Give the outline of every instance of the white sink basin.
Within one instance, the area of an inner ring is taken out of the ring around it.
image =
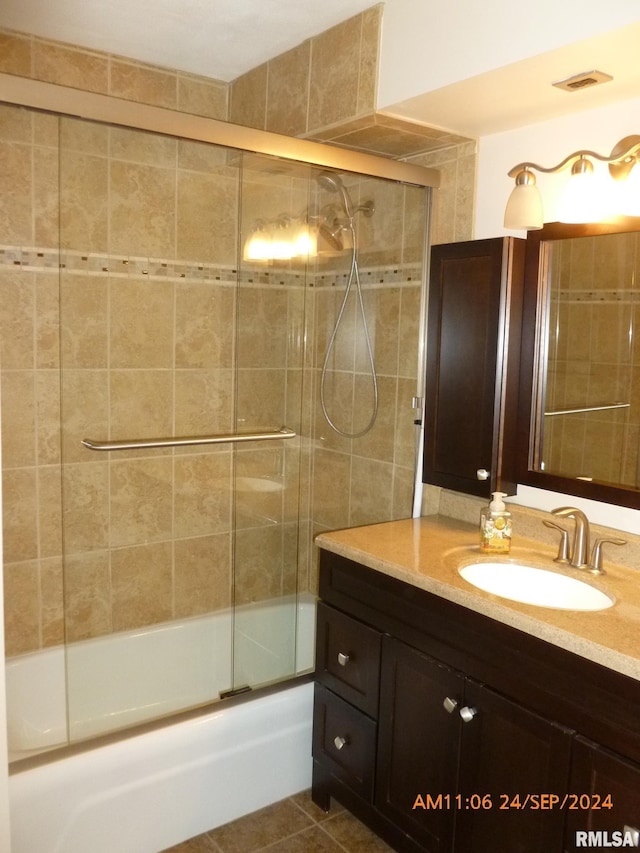
[[[612,606],[614,602],[607,594],[585,582],[556,572],[515,563],[483,562],[465,566],[459,569],[460,575],[471,584],[485,591],[505,598],[523,603],[550,608],[586,611],[598,611]]]

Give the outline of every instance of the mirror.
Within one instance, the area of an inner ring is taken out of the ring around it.
[[[640,218],[626,218],[603,224],[549,224],[527,236],[519,415],[519,483],[640,509]]]

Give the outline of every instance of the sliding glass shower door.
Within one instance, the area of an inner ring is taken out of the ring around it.
[[[249,203],[243,172],[273,201],[273,175],[262,176],[260,165],[243,170],[242,156],[231,149],[63,117],[60,121],[60,286],[63,575],[69,738],[73,741],[210,702],[235,691],[289,677],[296,669],[298,515],[301,467],[300,439],[304,316],[304,263],[294,281],[266,280],[243,268],[239,219]]]

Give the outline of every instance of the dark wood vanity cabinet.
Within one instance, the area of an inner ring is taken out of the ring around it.
[[[434,246],[431,251],[426,366],[424,468],[422,481],[481,497],[497,490],[515,494],[516,426],[525,241],[517,238],[496,238]]]
[[[401,853],[561,853],[574,850],[575,829],[639,827],[640,817],[640,722],[637,718],[640,684],[521,632],[335,554],[321,551],[313,749],[313,799],[327,811],[332,795]],[[615,808],[573,812],[558,805],[573,794],[595,795],[610,789]],[[628,751],[627,758],[615,753],[615,748]]]
[[[632,834],[637,846],[640,847],[640,765],[626,760],[578,736],[575,741],[570,786],[572,792],[581,792],[581,797],[574,802],[575,807],[568,811],[564,849],[568,853],[585,848],[576,846],[576,832],[585,831],[606,833],[606,840],[615,841],[614,833],[627,831]]]

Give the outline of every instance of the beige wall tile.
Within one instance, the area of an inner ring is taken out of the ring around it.
[[[36,367],[43,369],[59,369],[60,361],[60,300],[59,296],[60,276],[56,270],[51,272],[39,272],[33,275],[35,287],[35,325]]]
[[[232,165],[228,165],[230,157],[229,149],[223,146],[193,141],[194,140],[178,139],[178,168],[182,170],[208,173],[213,174],[220,174],[230,179],[237,179],[237,172],[232,159]]]
[[[173,610],[172,573],[172,547],[169,541],[113,550],[111,556],[113,627],[114,631],[129,630],[170,620]]]
[[[175,541],[175,618],[182,618],[228,608],[231,601],[231,535],[226,533],[216,535]]]
[[[173,367],[174,295],[174,283],[135,278],[119,279],[113,277],[110,282],[109,325],[110,365],[112,369],[133,368],[158,368],[169,369]]]
[[[62,559],[58,556],[53,558],[40,560],[41,613],[42,633],[42,642],[43,648],[62,644],[65,639],[64,605],[62,592],[63,588]]]
[[[18,271],[3,265],[0,269],[0,362],[3,370],[12,369],[31,369],[34,365],[34,281],[35,277],[33,273]]]
[[[170,370],[110,370],[109,391],[109,413],[110,433],[112,438],[126,439],[149,438],[173,435],[173,378]]]
[[[137,102],[173,109],[177,108],[177,81],[175,73],[123,60],[112,58],[110,62],[110,77],[109,94]]]
[[[40,647],[40,613],[39,608],[40,594],[38,564],[36,560],[14,564],[7,560],[5,554],[4,571],[4,607],[6,652],[8,656],[34,651]]]
[[[275,525],[270,525],[244,530],[241,536],[236,537],[235,549],[234,593],[233,602],[236,607],[246,603],[273,598],[281,594],[282,587],[283,545],[282,531]]]
[[[175,537],[180,539],[216,533],[228,532],[231,526],[231,506],[232,502],[231,475],[231,452],[205,453],[176,457],[174,465],[175,486],[174,511]]]
[[[87,438],[96,440],[108,438],[109,416],[109,379],[107,370],[80,370],[66,369],[62,371],[61,384],[62,438],[62,457],[65,464],[76,462],[97,462],[96,453],[82,447],[81,440]]]
[[[56,246],[59,232],[59,218],[58,167],[59,159],[57,150],[34,147],[33,158],[33,171],[34,241],[37,246]]]
[[[60,314],[62,349],[62,364],[65,369],[84,368],[106,368],[108,364],[108,327],[105,321],[108,315],[108,279],[104,276],[99,278],[65,272],[60,274]]]
[[[80,250],[84,252],[105,252],[108,247],[108,163],[105,158],[92,156],[72,151],[61,151],[60,160],[60,248]]]
[[[0,173],[0,231],[4,245],[32,245],[34,240],[33,223],[31,208],[31,200],[33,188],[33,179],[31,146],[12,142],[0,142],[0,160],[3,164]]]
[[[109,526],[109,470],[107,461],[65,464],[63,471],[63,530],[65,554],[69,555],[81,552],[103,549],[108,546]]]
[[[59,120],[59,141],[60,149],[65,152],[74,152],[104,158],[109,157],[109,149],[110,129],[108,125],[76,118],[62,117]]]
[[[375,459],[393,461],[395,442],[395,428],[397,397],[397,377],[378,375],[377,383],[378,391],[378,407],[376,419],[371,429],[362,438],[357,439],[353,451],[356,455]],[[352,430],[357,433],[366,428],[372,416],[374,409],[373,384],[370,375],[359,374],[355,376],[354,413]]]
[[[208,370],[175,370],[175,429],[177,435],[206,435],[233,432],[233,387],[234,378],[233,371],[229,369],[210,369]]]
[[[199,173],[189,173],[180,171],[178,175],[177,224],[177,254],[178,258],[233,265],[237,260],[237,177],[230,178]]]
[[[176,291],[176,323],[175,362],[177,368],[229,368],[233,366],[233,353],[234,323],[236,295],[233,287],[216,287],[209,283],[203,284],[191,282],[178,284]]]
[[[0,104],[0,140],[4,142],[31,144],[33,140],[32,130],[33,124],[33,114],[31,111],[7,104]],[[3,44],[2,34],[0,34],[0,52]]]
[[[229,120],[233,123],[265,130],[266,124],[266,106],[268,71],[267,63],[253,69],[232,82],[230,88],[230,103]]]
[[[36,472],[34,468],[24,469],[4,470],[3,477],[3,557],[6,563],[37,559],[38,554],[37,517],[37,501]]]
[[[398,363],[400,343],[404,343],[400,337],[400,309],[402,289],[391,286],[369,290],[364,296],[367,320],[377,373],[388,376],[396,376],[398,371]],[[356,349],[356,369],[363,373],[370,373],[370,366],[364,334],[361,330]]]
[[[343,121],[357,114],[360,65],[360,50],[362,21],[361,16],[357,16],[328,30],[312,39],[308,123],[308,129],[311,130]]]
[[[401,343],[398,362],[398,372],[401,377],[416,377],[418,368],[418,345],[420,329],[420,318],[421,288],[418,283],[402,288],[400,317],[399,336]]]
[[[29,77],[32,71],[31,56],[32,39],[28,36],[23,36],[18,33],[6,31],[0,31],[0,70],[4,73],[13,74],[18,76]]]
[[[263,367],[284,369],[286,365],[288,337],[288,295],[284,289],[254,288],[241,286],[237,306],[237,332],[240,344],[238,354],[238,365],[239,369]]]
[[[154,459],[130,460],[111,463],[110,518],[110,543],[112,547],[128,546],[138,542],[154,542],[171,539],[173,533],[172,512],[172,459]]]
[[[175,200],[175,172],[171,169],[114,161],[110,169],[109,192],[110,208],[109,212],[110,248],[112,252],[138,257],[175,258],[175,231],[176,223]]]
[[[183,112],[220,120],[227,120],[228,114],[228,84],[212,80],[178,73],[178,109]]]
[[[392,519],[393,497],[393,466],[386,462],[361,458],[354,456],[352,464],[350,507],[350,526],[355,526],[385,521]]]
[[[349,486],[352,460],[350,456],[330,451],[318,450],[314,456],[313,483],[313,518],[315,523],[329,529],[349,526]]]
[[[311,41],[307,41],[268,62],[268,74],[266,130],[293,136],[302,136],[307,130],[308,83],[310,70]]]
[[[34,39],[32,48],[33,54],[33,75],[35,79],[57,84],[99,93],[108,93],[108,60],[106,56],[85,51],[57,43]]]
[[[35,376],[35,393],[37,437],[37,464],[42,465],[56,465],[60,463],[61,441],[61,424],[60,373],[55,370],[37,370]]]
[[[76,555],[66,554],[64,562],[64,602],[66,641],[71,642],[111,633],[112,629],[111,585],[109,555],[107,551],[95,551]]]
[[[59,558],[62,553],[62,472],[60,466],[40,466],[38,473],[38,506],[39,546],[40,556],[46,558]]]
[[[377,105],[377,92],[379,45],[383,9],[383,5],[379,4],[362,13],[361,41],[359,50],[360,59],[357,106],[355,113],[359,115],[375,109]]]
[[[114,160],[130,162],[166,168],[175,168],[178,145],[178,141],[171,137],[126,128],[113,127],[109,128],[109,156]]]
[[[285,409],[285,391],[284,382],[286,375],[286,370],[270,369],[242,369],[237,372],[237,416],[240,423],[244,425],[244,429],[277,429],[284,423]]]

